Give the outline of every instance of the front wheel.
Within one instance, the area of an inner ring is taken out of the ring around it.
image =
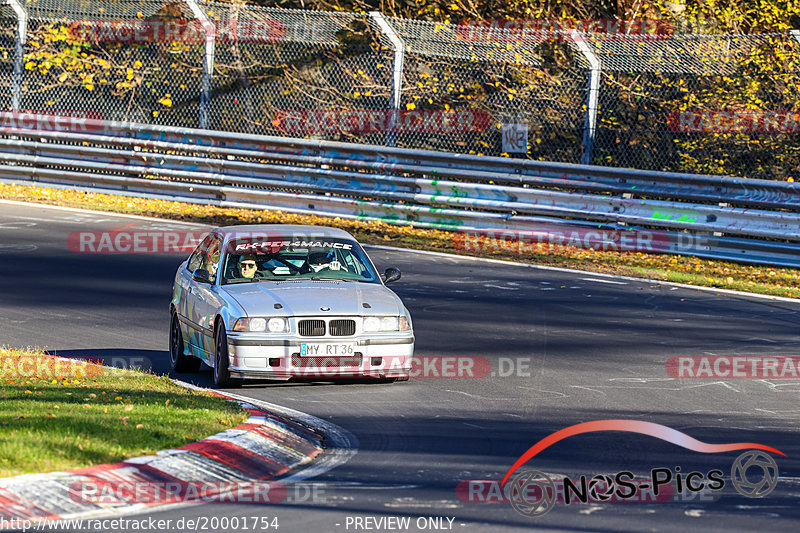
[[[242,380],[230,377],[229,364],[229,356],[228,351],[227,336],[223,325],[218,330],[216,337],[216,345],[213,375],[215,385],[219,388],[238,387]]]
[[[184,355],[184,346],[182,333],[177,315],[174,311],[171,316],[170,335],[170,360],[173,371],[180,373],[197,371],[200,365],[201,361],[195,357]]]

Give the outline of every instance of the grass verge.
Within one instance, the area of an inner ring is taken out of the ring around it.
[[[78,468],[119,461],[196,441],[242,423],[248,416],[237,404],[209,394],[180,387],[167,378],[133,370],[113,369],[76,360],[66,363],[42,352],[0,349],[0,477]]]
[[[293,214],[274,211],[226,208],[179,202],[28,186],[0,184],[0,198],[122,213],[142,215],[221,226],[240,224],[273,223],[324,225],[338,227],[351,233],[362,243],[387,245],[446,252],[613,274],[737,290],[770,295],[800,298],[800,270],[765,266],[751,266],[733,262],[709,260],[686,256],[590,250],[567,246],[541,244],[522,254],[500,246],[487,246],[471,253],[459,252],[455,244],[456,234],[447,231],[415,228],[378,222]]]

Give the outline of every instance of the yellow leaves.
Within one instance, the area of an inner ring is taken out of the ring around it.
[[[412,102],[406,104],[406,110],[410,111],[416,109],[416,104]]]
[[[130,81],[132,80],[134,76],[134,72],[132,68],[127,68],[126,71],[126,78],[129,82]]]
[[[162,98],[158,100],[158,102],[166,107],[170,107],[172,106],[172,102],[170,93],[166,93]]]
[[[143,65],[141,61],[137,60],[134,63],[133,68],[138,69],[142,68]]]

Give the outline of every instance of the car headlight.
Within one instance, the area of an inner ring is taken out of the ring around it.
[[[274,333],[288,332],[288,320],[284,318],[270,318],[267,324],[267,331]]]
[[[233,330],[243,332],[259,332],[280,333],[288,331],[288,320],[285,318],[263,318],[257,317],[255,318],[241,318],[236,321]]]
[[[403,331],[407,331],[410,329],[407,317],[403,316],[386,316],[382,317],[365,317],[363,323],[363,331],[366,332]]]
[[[369,317],[364,319],[363,328],[364,332],[374,332],[380,330],[380,319],[377,317]]]
[[[397,331],[398,319],[397,317],[381,317],[381,323],[380,327],[381,331]]]
[[[267,321],[263,318],[249,318],[249,331],[265,331],[267,325]]]

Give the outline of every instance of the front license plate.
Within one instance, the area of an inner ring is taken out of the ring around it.
[[[318,357],[322,356],[337,357],[352,356],[354,353],[354,344],[333,344],[326,343],[322,344],[316,343],[301,343],[300,348],[300,357]]]

